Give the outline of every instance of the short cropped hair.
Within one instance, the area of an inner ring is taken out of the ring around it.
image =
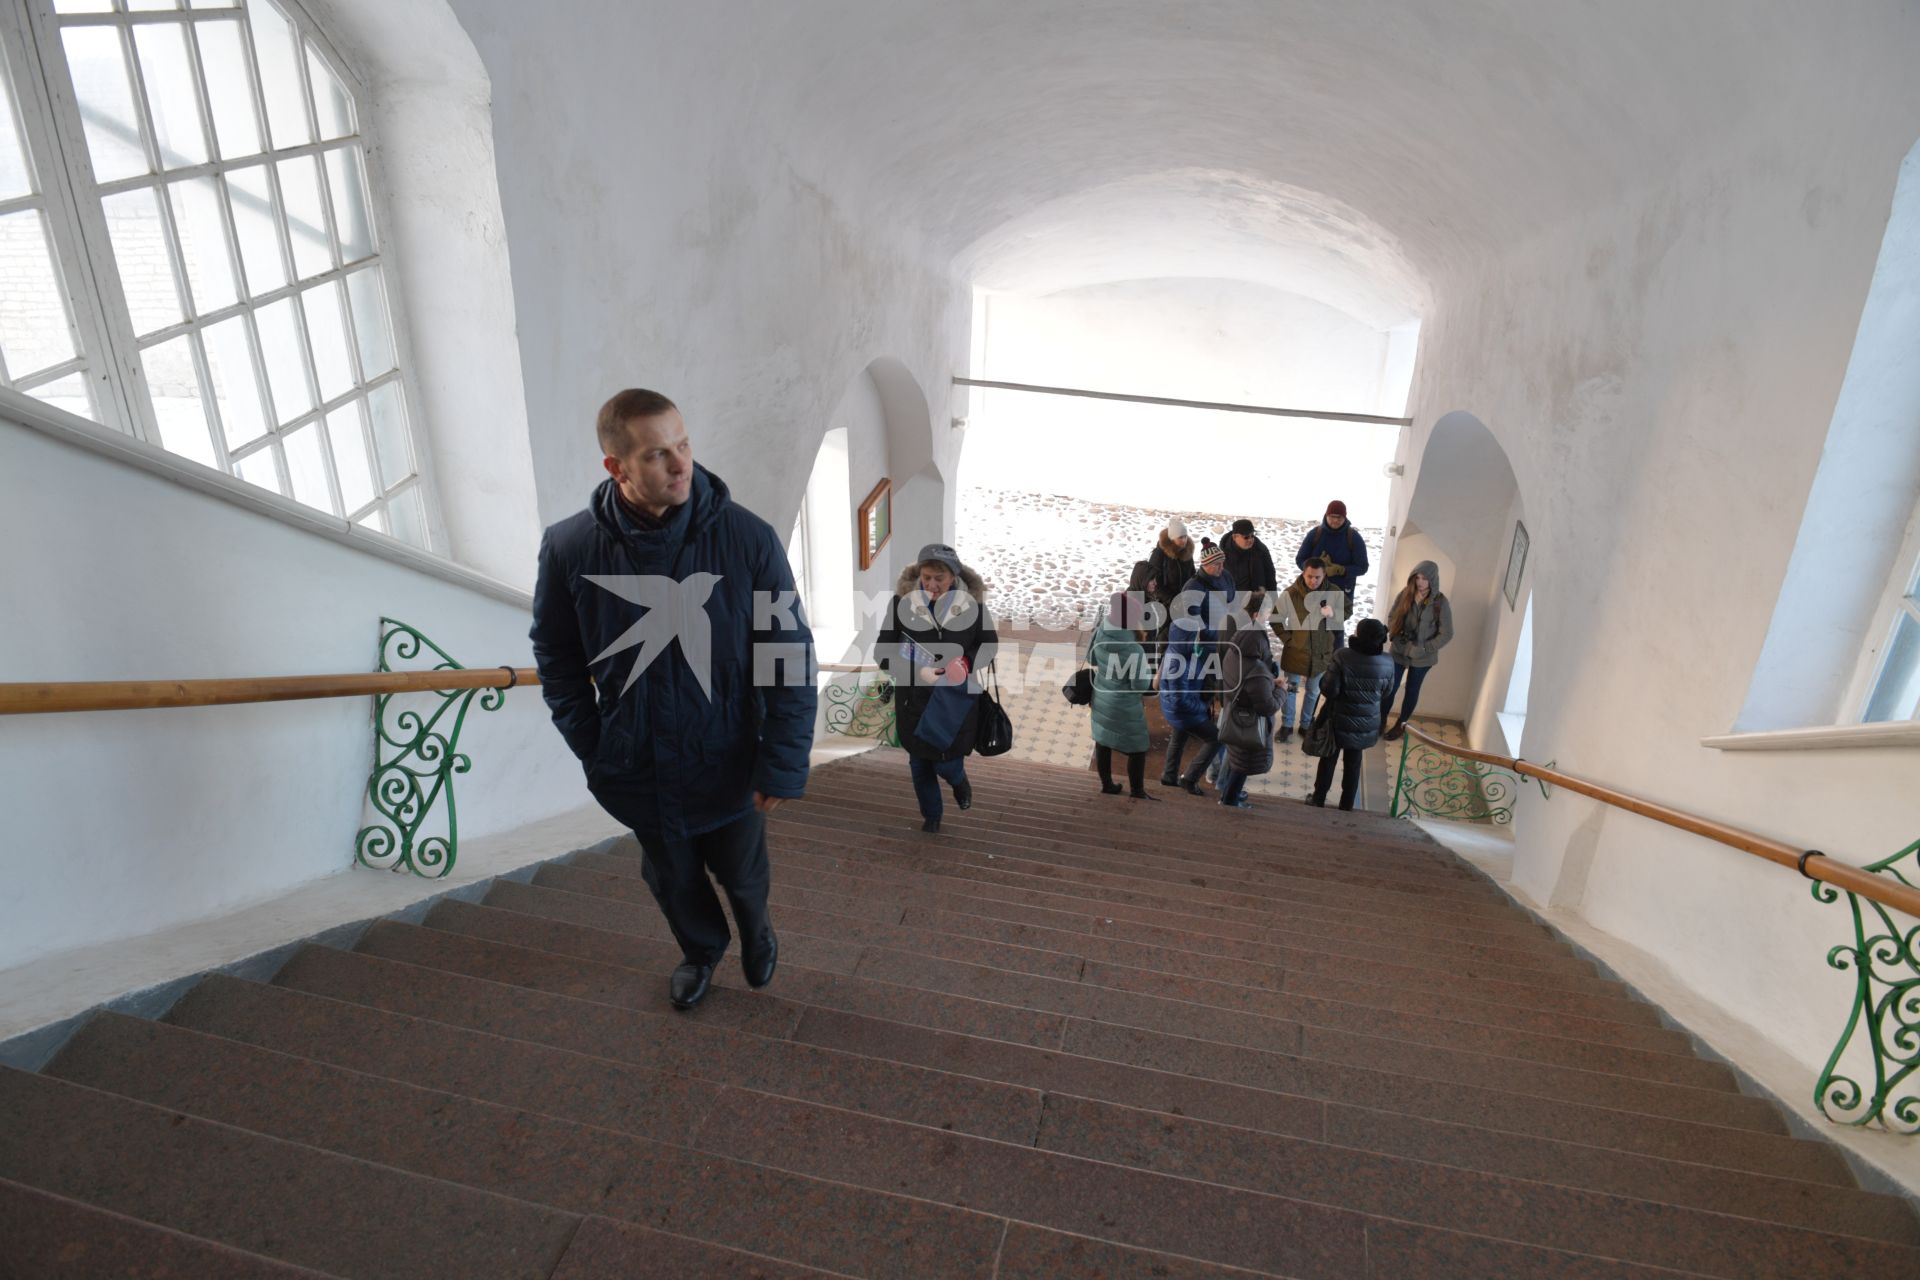
[[[618,392],[602,406],[597,416],[596,429],[600,447],[607,456],[619,457],[625,454],[630,444],[627,428],[632,421],[657,417],[677,410],[677,405],[663,394],[647,389],[630,388]]]

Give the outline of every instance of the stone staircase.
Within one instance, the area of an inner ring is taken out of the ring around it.
[[[1909,1277],[1920,1275],[1920,1222],[1905,1199],[1861,1190],[1832,1146],[1792,1137],[1776,1105],[1738,1092],[1734,1077],[1413,827],[1277,802],[1235,813],[1167,789],[1157,805],[1102,796],[1086,772],[975,760],[975,807],[922,837],[900,753],[882,750],[817,769],[811,795],[772,822],[780,972],[766,992],[748,992],[732,955],[698,1012],[672,1012],[664,978],[678,957],[632,856],[585,854],[492,887],[481,904],[442,900],[420,924],[375,923],[352,950],[304,947],[269,984],[208,976],[158,1022],[101,1013],[39,1073],[0,1071],[0,1277],[771,1278],[1418,1277]]]

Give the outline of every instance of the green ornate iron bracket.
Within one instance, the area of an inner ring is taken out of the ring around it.
[[[1522,783],[1521,776],[1503,768],[1461,758],[1403,736],[1389,815],[1410,818],[1415,816],[1506,825],[1512,821],[1514,798]],[[1551,796],[1545,781],[1534,779],[1544,799]]]
[[[1894,1095],[1920,1068],[1920,922],[1903,929],[1886,906],[1818,881],[1811,888],[1816,901],[1834,903],[1845,892],[1854,925],[1854,944],[1833,947],[1827,957],[1831,968],[1855,973],[1855,994],[1847,1025],[1817,1080],[1815,1105],[1832,1122],[1856,1127],[1876,1123],[1890,1132],[1909,1135],[1920,1131],[1920,1092],[1896,1099]],[[1920,865],[1920,841],[1864,869],[1916,888],[1915,868]],[[1856,1078],[1840,1072],[1841,1060],[1857,1045],[1870,1055],[1873,1087],[1870,1094]]]
[[[893,690],[890,679],[883,673],[868,681],[856,681],[850,684],[829,683],[824,687],[827,700],[825,723],[828,732],[854,737],[875,738],[882,746],[900,746],[892,698]]]
[[[379,819],[361,829],[356,839],[356,861],[366,866],[434,878],[446,876],[454,866],[457,850],[457,809],[452,778],[471,769],[470,757],[457,751],[457,742],[468,712],[478,694],[481,710],[494,711],[504,703],[504,687],[377,695],[374,709],[375,755],[366,798]],[[379,672],[399,670],[393,663],[416,660],[424,649],[439,659],[426,670],[455,671],[465,669],[417,630],[396,620],[382,617]],[[445,797],[446,835],[422,835],[423,828],[441,797]],[[394,710],[398,697],[436,700],[430,715],[410,708]]]

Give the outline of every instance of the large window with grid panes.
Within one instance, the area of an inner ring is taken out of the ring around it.
[[[0,0],[0,384],[318,509],[426,548],[429,544],[426,496],[417,461],[356,85],[309,17],[290,0]]]

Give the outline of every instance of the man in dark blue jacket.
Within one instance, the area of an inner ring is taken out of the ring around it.
[[[720,477],[695,464],[683,419],[672,402],[656,392],[627,389],[603,406],[596,426],[609,478],[598,485],[587,509],[546,529],[540,552],[531,636],[536,663],[555,723],[586,771],[589,790],[608,812],[635,831],[643,849],[643,874],[685,955],[668,984],[673,1005],[688,1010],[702,1001],[731,936],[708,872],[721,883],[741,935],[743,971],[755,989],[772,980],[778,950],[766,903],[770,882],[764,817],[782,801],[804,795],[816,708],[812,639],[795,597],[792,572],[779,539],[767,523],[733,501]]]
[[[1359,578],[1368,572],[1370,565],[1364,536],[1349,523],[1345,503],[1339,500],[1329,502],[1321,523],[1305,535],[1296,556],[1296,564],[1303,572],[1310,561],[1319,561],[1327,575],[1327,587],[1340,589],[1345,595],[1347,619],[1354,616],[1354,600]],[[1346,635],[1344,627],[1334,634],[1336,648],[1345,647]]]

